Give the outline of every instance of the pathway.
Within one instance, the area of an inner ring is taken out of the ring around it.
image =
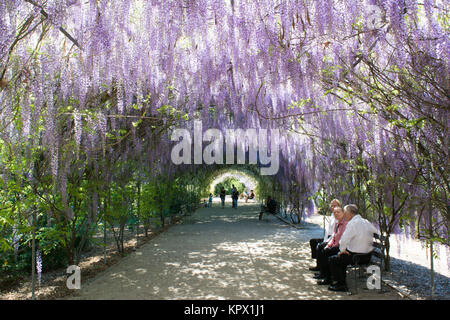
[[[276,217],[267,216],[260,222],[257,218],[259,207],[255,204],[240,204],[238,210],[229,208],[222,209],[215,203],[212,208],[202,208],[182,223],[171,228],[87,283],[82,283],[82,289],[72,297],[78,299],[191,299],[197,300],[212,299],[340,299],[399,299],[399,295],[391,291],[382,294],[359,287],[357,295],[329,292],[326,286],[317,286],[308,267],[313,263],[310,257],[309,238],[321,236],[322,231],[317,225],[308,224],[305,229],[297,230],[282,223]]]

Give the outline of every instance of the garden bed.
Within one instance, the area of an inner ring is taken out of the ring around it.
[[[104,261],[104,248],[101,246],[94,246],[89,250],[82,254],[81,262],[78,264],[82,271],[82,281],[92,278],[101,272],[120,261],[121,259],[168,229],[171,225],[168,225],[163,228],[155,226],[151,228],[146,238],[143,233],[139,234],[138,243],[136,247],[136,233],[134,229],[126,228],[124,232],[124,253],[120,254],[117,250],[116,244],[112,233],[107,234],[106,264]],[[67,277],[66,268],[60,268],[48,272],[42,273],[40,285],[36,284],[35,298],[39,300],[58,299],[69,295],[73,292],[67,288],[66,283]],[[31,280],[31,276],[18,276],[14,281],[3,284],[0,288],[0,300],[24,300],[32,298]],[[94,237],[103,239],[103,234],[100,232]],[[140,231],[143,232],[143,225],[139,225]],[[178,219],[173,222],[177,223]]]

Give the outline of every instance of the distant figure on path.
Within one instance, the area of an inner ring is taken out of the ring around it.
[[[245,202],[247,203],[249,199],[251,200],[255,198],[255,195],[253,190],[252,189],[249,195],[247,195]]]
[[[211,192],[209,195],[209,207],[212,207],[213,196]]]
[[[232,207],[236,209],[237,209],[237,205],[239,197],[239,192],[233,184],[232,187],[232,192],[231,192],[233,203]]]
[[[225,206],[225,202],[226,192],[223,186],[220,192],[220,195],[222,206],[223,209]]]

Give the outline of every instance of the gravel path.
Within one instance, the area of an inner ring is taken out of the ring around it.
[[[345,299],[400,299],[399,295],[391,290],[381,293],[365,289],[364,282],[358,283],[358,293],[354,295],[330,292],[326,286],[318,286],[307,268],[313,263],[310,257],[309,239],[323,234],[320,226],[313,224],[306,224],[304,229],[298,230],[283,223],[273,216],[265,216],[262,222],[257,220],[259,208],[256,204],[243,204],[236,210],[230,208],[222,209],[215,203],[212,208],[202,208],[182,223],[173,227],[85,284],[82,279],[82,288],[71,298],[78,299],[190,299],[198,300],[213,299]],[[355,285],[349,280],[349,287]]]

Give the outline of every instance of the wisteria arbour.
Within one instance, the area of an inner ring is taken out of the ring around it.
[[[387,235],[404,229],[420,238],[438,240],[448,245],[449,193],[449,6],[446,1],[382,0],[272,0],[124,1],[120,0],[14,1],[0,0],[0,48],[1,62],[0,125],[2,180],[5,197],[11,196],[8,182],[31,186],[33,195],[19,201],[43,201],[53,219],[67,222],[88,209],[90,222],[107,207],[108,187],[126,185],[132,179],[141,182],[165,178],[170,180],[190,172],[193,176],[206,177],[213,168],[206,166],[185,167],[172,165],[170,161],[170,132],[175,127],[192,128],[194,119],[203,120],[203,128],[278,128],[282,134],[280,171],[271,178],[289,205],[301,205],[309,215],[313,213],[313,200],[320,209],[329,198],[338,197],[346,203],[353,202]],[[85,207],[78,204],[79,196],[74,190],[83,180],[85,185]]]

